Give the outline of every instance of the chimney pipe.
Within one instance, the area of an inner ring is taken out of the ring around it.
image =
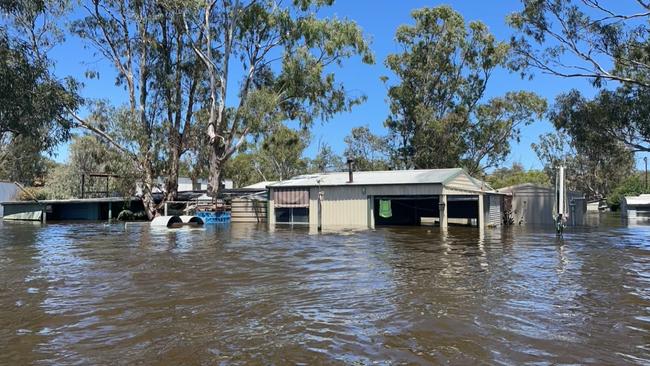
[[[353,167],[354,159],[350,157],[347,160],[348,169],[349,177],[349,181],[346,183],[353,183]]]

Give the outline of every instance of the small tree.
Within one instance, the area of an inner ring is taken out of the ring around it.
[[[345,137],[346,149],[343,156],[349,157],[353,157],[355,161],[354,165],[356,169],[362,171],[387,170],[390,168],[389,157],[390,152],[388,146],[388,141],[384,138],[373,134],[367,126],[357,127],[352,129],[349,135]]]

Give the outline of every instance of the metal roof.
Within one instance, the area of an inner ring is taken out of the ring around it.
[[[380,185],[403,184],[444,184],[461,174],[466,174],[462,168],[452,168],[451,169],[405,170],[381,171],[358,171],[353,173],[353,183],[348,183],[349,176],[347,172],[321,173],[300,175],[293,178],[268,185],[269,188],[286,187],[334,186],[353,185]],[[474,183],[478,180],[470,177]]]
[[[268,186],[277,182],[278,181],[263,181],[261,182],[260,182],[243,187],[241,188],[246,189],[264,189]]]
[[[628,206],[650,206],[650,194],[642,194],[638,196],[625,196],[625,201]]]
[[[33,201],[35,200],[17,201],[0,202],[0,204],[5,205],[37,204],[64,204],[93,203],[124,202],[127,200],[135,201],[140,199],[133,197],[130,198],[126,197],[104,197],[100,198],[83,198],[65,199],[45,200]]]

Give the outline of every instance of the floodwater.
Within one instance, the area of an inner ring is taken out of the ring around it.
[[[133,365],[330,364],[650,364],[650,226],[629,226],[612,217],[599,226],[567,230],[562,240],[545,228],[485,229],[450,227],[446,234],[435,228],[386,228],[370,231],[312,234],[302,229],[279,229],[271,233],[263,227],[234,224],[224,228],[154,230],[147,225],[51,224],[0,223],[0,364],[74,365],[99,364]]]

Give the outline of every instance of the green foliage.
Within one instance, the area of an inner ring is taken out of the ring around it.
[[[619,209],[622,198],[626,196],[637,196],[641,194],[646,194],[650,193],[650,189],[646,188],[644,175],[641,173],[637,173],[631,175],[624,180],[615,188],[612,191],[607,197],[607,204],[615,210]]]
[[[353,96],[337,81],[333,69],[342,66],[344,60],[358,55],[363,63],[374,62],[369,46],[357,24],[347,19],[319,18],[318,11],[322,7],[331,5],[332,0],[302,1],[287,3],[250,1],[226,2],[215,8],[197,3],[182,14],[191,31],[192,41],[209,74],[210,103],[206,103],[209,114],[207,133],[210,146],[210,188],[215,193],[223,168],[230,157],[241,152],[250,139],[266,138],[277,124],[287,121],[297,121],[301,128],[309,128],[316,119],[325,121],[342,111],[348,110],[365,99],[362,95]],[[287,178],[287,169],[271,161],[269,175]],[[232,82],[239,97],[235,107],[227,101]],[[233,78],[233,70],[246,70],[243,79]],[[287,165],[299,162],[295,159]],[[265,151],[260,150],[263,159]],[[268,175],[262,171],[260,175]]]
[[[609,143],[604,145],[594,144],[586,144],[561,131],[540,136],[540,142],[531,146],[545,166],[545,171],[551,181],[555,183],[555,176],[560,165],[566,167],[566,178],[569,189],[581,191],[590,199],[596,200],[606,197],[623,180],[628,177],[634,168],[633,154],[622,145]]]
[[[355,161],[354,165],[356,170],[361,171],[387,170],[391,167],[390,162],[390,151],[388,147],[388,141],[384,138],[373,134],[367,126],[357,127],[352,129],[349,135],[345,137],[346,149],[344,153],[344,157],[352,157]]]
[[[624,7],[615,6],[618,2],[609,2],[577,0],[521,0],[524,9],[509,16],[508,22],[518,32],[512,39],[513,52],[516,56],[513,60],[513,67],[525,74],[532,70],[538,70],[544,73],[565,77],[589,78],[597,87],[607,81],[614,81],[646,87],[650,87],[650,54],[647,45],[648,33],[649,5],[644,1],[632,1]]]
[[[497,169],[487,176],[486,179],[490,186],[496,189],[520,184],[529,183],[546,186],[551,185],[550,179],[545,172],[537,170],[525,170],[521,164],[513,163],[512,167],[508,168],[506,167]]]
[[[309,136],[308,132],[304,130],[298,131],[291,129],[283,125],[279,125],[265,135],[256,153],[256,163],[259,169],[263,174],[263,180],[281,180],[288,179],[305,171],[306,169],[306,161],[302,158],[302,154],[307,145],[309,140]]]
[[[266,181],[265,177],[255,159],[255,155],[251,153],[240,152],[227,161],[223,169],[223,175],[233,180],[234,187],[239,188],[256,183],[260,181]]]
[[[319,147],[318,153],[314,159],[309,162],[310,167],[309,171],[313,173],[332,172],[341,171],[345,169],[345,165],[343,159],[334,152],[329,144],[325,143],[321,143]]]
[[[615,150],[616,146],[624,145],[633,152],[650,151],[650,89],[630,86],[626,87],[620,87],[615,90],[602,90],[595,98],[590,100],[584,97],[575,89],[556,98],[556,106],[551,114],[551,119],[557,128],[565,131],[584,147],[598,147],[603,150],[610,149]]]
[[[19,191],[17,199],[20,201],[44,200],[48,198],[46,190],[42,187],[26,187]]]
[[[302,157],[303,153],[309,142],[309,133],[305,130],[295,130],[287,127],[282,124],[277,124],[274,128],[266,132],[262,140],[257,144],[248,147],[247,151],[240,152],[227,162],[223,171],[224,175],[231,179],[236,187],[241,187],[262,181],[274,181],[287,179],[306,172],[308,168],[308,160]]]
[[[49,72],[47,59],[34,57],[31,48],[17,40],[11,40],[4,28],[0,28],[0,164],[5,163],[5,159],[9,158],[19,150],[32,153],[49,152],[59,143],[68,139],[69,135],[70,123],[68,111],[76,109],[80,102],[76,94],[76,85],[73,81],[63,82],[53,79]],[[11,176],[20,176],[19,181],[28,181],[34,177],[23,177],[25,173],[14,171],[4,174]],[[14,165],[18,163],[15,159],[7,164]],[[19,149],[12,145],[20,145]],[[5,164],[4,169],[9,169]]]
[[[511,92],[502,97],[496,97],[484,102],[484,98],[490,77],[495,70],[507,67],[509,47],[506,43],[497,41],[481,21],[466,24],[462,16],[447,6],[415,10],[412,14],[416,24],[412,26],[401,26],[397,31],[396,38],[404,52],[387,56],[385,64],[399,78],[399,84],[389,86],[391,114],[384,124],[389,128],[396,163],[403,168],[440,168],[463,166],[473,175],[500,164],[510,152],[510,140],[519,138],[520,126],[528,124],[541,117],[546,108],[546,102],[535,94],[527,92]]]
[[[47,172],[53,167],[54,163],[43,155],[42,146],[39,142],[31,138],[18,135],[12,139],[11,143],[2,148],[0,163],[0,180],[4,180],[21,183],[27,186],[42,185]]]
[[[74,137],[70,146],[70,154],[68,163],[59,165],[50,171],[45,182],[45,191],[49,199],[81,198],[81,175],[86,174],[85,191],[105,191],[106,178],[91,178],[87,174],[96,173],[106,173],[118,175],[119,178],[109,178],[109,194],[120,196],[133,196],[140,172],[135,171],[131,160],[94,136],[84,135]]]

